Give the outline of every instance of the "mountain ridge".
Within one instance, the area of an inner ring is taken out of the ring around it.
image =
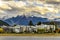
[[[9,24],[1,20],[0,21],[0,26],[6,25],[4,26],[9,26]]]
[[[29,21],[31,20],[32,21],[34,25],[38,23],[39,21],[44,22],[51,21],[46,18],[39,17],[33,16],[34,17],[30,16],[26,17],[24,14],[23,16],[19,16],[6,19],[4,21],[11,25],[17,24],[18,25],[28,25]]]

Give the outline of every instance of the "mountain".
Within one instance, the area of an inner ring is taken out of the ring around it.
[[[55,18],[54,21],[56,24],[60,25],[60,18]]]
[[[6,19],[4,21],[10,25],[15,25],[13,24],[22,25],[28,25],[30,20],[31,21],[32,21],[34,25],[38,23],[39,22],[47,22],[51,21],[46,18],[39,17],[33,16],[34,17],[30,16],[26,17],[25,15],[21,15],[23,16],[19,16]]]
[[[6,25],[4,26],[9,26],[9,24],[1,20],[0,21],[0,26]]]
[[[55,18],[54,21],[60,21],[60,18]]]

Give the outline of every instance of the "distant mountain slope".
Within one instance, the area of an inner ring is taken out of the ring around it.
[[[24,16],[20,16],[9,18],[5,20],[4,21],[11,25],[17,24],[20,25],[28,25],[29,21],[31,20],[35,26],[35,23],[36,25],[39,21],[42,22],[48,22],[50,21],[46,18],[38,17],[32,16],[34,17],[30,16],[26,17],[27,16],[22,15]]]
[[[1,20],[0,21],[0,26],[6,25],[4,26],[9,26],[9,24]]]

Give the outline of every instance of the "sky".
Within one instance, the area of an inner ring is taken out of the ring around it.
[[[45,0],[47,1],[42,0],[44,1],[38,0],[0,0],[0,18],[7,17],[7,16],[10,17],[16,17],[18,15],[25,15],[29,14],[29,13],[33,15],[35,15],[41,17],[50,18],[48,19],[60,18],[60,2],[59,4],[60,0],[55,0],[51,1],[53,0],[47,0],[49,1]],[[33,14],[36,13],[38,14]],[[39,14],[41,15],[36,15]],[[30,15],[28,15],[28,16],[29,16]]]

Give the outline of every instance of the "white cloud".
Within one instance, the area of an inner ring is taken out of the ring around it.
[[[3,15],[11,15],[12,16],[22,15],[22,14],[25,14],[33,11],[35,11],[41,15],[44,15],[47,14],[48,12],[50,12],[50,14],[52,14],[55,15],[55,13],[58,13],[59,10],[58,10],[58,8],[54,8],[54,5],[44,4],[44,3],[36,3],[36,2],[34,3],[30,1],[31,2],[27,1],[27,3],[26,3],[26,1],[18,1],[18,2],[15,2],[15,1],[9,1],[8,2],[6,1],[4,2],[4,1],[1,1],[1,3],[0,3],[0,9],[1,11],[0,11],[0,14],[2,14],[2,17]],[[52,18],[53,17],[54,18],[55,16],[52,16],[52,15],[51,16],[44,16],[44,17]],[[27,3],[28,3],[28,4]],[[32,3],[32,4],[31,4]],[[36,4],[35,3],[36,3]],[[43,5],[43,6],[42,6]],[[3,14],[2,13],[3,13]],[[35,14],[34,15],[35,15]],[[38,15],[37,15],[38,16]]]

